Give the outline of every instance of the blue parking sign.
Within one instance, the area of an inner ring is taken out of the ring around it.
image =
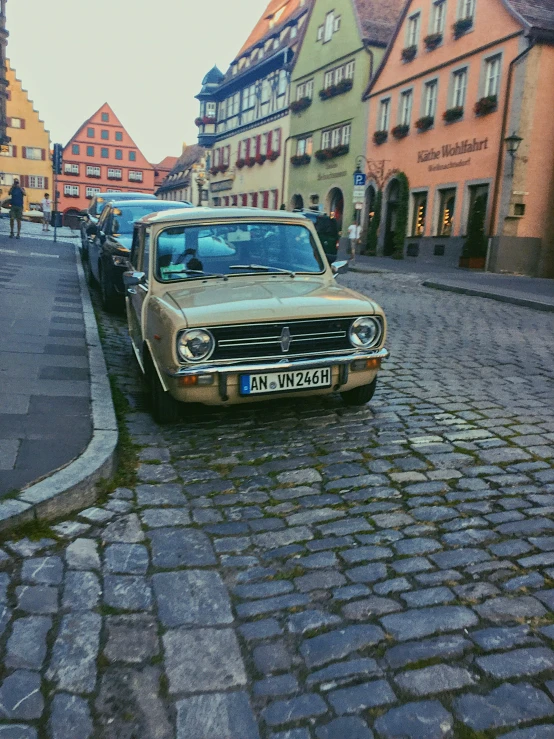
[[[366,182],[366,174],[361,172],[357,172],[355,173],[354,174],[354,186],[365,186]]]

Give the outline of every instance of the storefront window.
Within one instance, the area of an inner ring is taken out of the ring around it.
[[[413,214],[411,236],[423,236],[425,231],[425,225],[427,202],[427,193],[414,193],[413,198],[414,205]]]
[[[452,227],[455,207],[456,195],[455,189],[448,189],[440,191],[440,201],[439,216],[437,232],[437,236],[450,236],[452,233]]]

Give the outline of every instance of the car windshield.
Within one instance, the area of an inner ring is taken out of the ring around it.
[[[187,279],[197,279],[209,276],[292,272],[309,273],[322,273],[324,268],[318,248],[308,228],[302,225],[241,221],[233,223],[208,226],[178,226],[165,229],[158,235],[156,249],[156,272],[158,279],[164,282]]]
[[[133,233],[133,226],[136,221],[143,217],[159,210],[165,210],[164,205],[159,202],[157,203],[118,207],[114,212],[114,218],[112,232],[118,234],[129,235]]]

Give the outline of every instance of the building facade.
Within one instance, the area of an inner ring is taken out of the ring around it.
[[[172,156],[167,156],[160,162],[156,164],[153,164],[154,170],[154,187],[156,191],[162,184],[174,167],[178,160],[178,157]]]
[[[206,169],[206,157],[204,148],[198,145],[188,146],[184,143],[182,153],[167,176],[156,191],[156,195],[162,199],[166,200],[191,202],[195,205],[208,205],[208,196]]]
[[[6,28],[6,4],[7,0],[0,0],[0,145],[9,144],[9,135],[7,129],[7,98],[8,94],[7,63],[7,52],[6,54],[7,41],[9,34]]]
[[[0,200],[5,201],[15,178],[19,179],[26,191],[24,210],[40,210],[40,204],[47,190],[51,195],[52,177],[52,168],[50,152],[50,135],[22,84],[11,67],[9,60],[6,60],[6,73],[8,84],[8,99],[6,104],[7,118],[7,130],[10,142],[3,145],[0,154]]]
[[[212,206],[246,206],[266,208],[279,208],[284,199],[284,165],[289,143],[289,89],[290,77],[304,34],[313,0],[272,0],[224,76],[216,67],[204,78],[202,90],[197,97],[200,102],[200,114],[196,121],[199,128],[199,144],[209,148],[209,201]]]
[[[81,211],[87,208],[91,198],[98,192],[123,192],[134,191],[147,194],[154,193],[154,168],[142,154],[109,105],[106,103],[80,126],[80,127],[64,148],[63,157],[63,173],[58,180],[58,189],[60,193],[59,209],[64,215],[64,221],[70,224]]]
[[[435,260],[461,266],[486,266],[489,270],[521,272],[532,275],[554,276],[554,123],[544,91],[554,89],[554,5],[539,0],[410,0],[406,5],[393,40],[377,74],[365,94],[370,104],[367,157],[372,163],[366,201],[371,213],[379,201],[374,245],[378,254]]]
[[[341,228],[343,220],[353,218],[353,175],[358,157],[365,157],[368,105],[360,100],[385,51],[403,7],[405,0],[389,0],[385,3],[372,0],[316,0],[294,70],[291,85],[291,115],[290,130],[291,142],[286,163],[288,188],[287,204],[289,208],[318,207],[336,218]]]

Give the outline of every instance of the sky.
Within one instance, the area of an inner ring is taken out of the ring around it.
[[[104,102],[108,102],[139,148],[150,162],[157,163],[168,155],[179,156],[183,142],[196,144],[197,130],[194,121],[198,114],[198,101],[193,97],[200,91],[202,79],[215,63],[224,72],[268,4],[268,0],[109,0],[8,0],[6,7],[7,27],[9,34],[7,56],[50,133],[52,142],[65,144],[77,130]]]

